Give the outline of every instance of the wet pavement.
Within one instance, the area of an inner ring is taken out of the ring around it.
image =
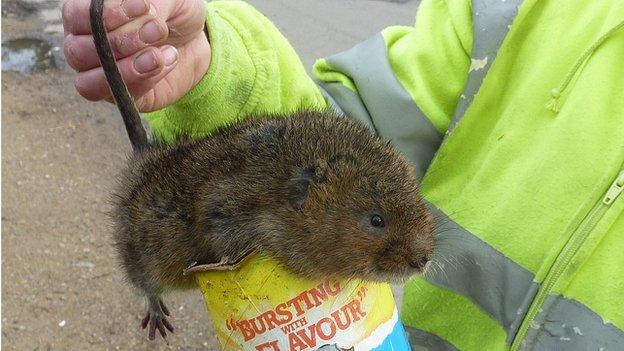
[[[2,45],[2,70],[13,71],[17,71],[23,73],[32,73],[33,71],[51,69],[57,68],[56,62],[52,52],[53,46],[44,40],[32,38],[19,38],[6,41]]]

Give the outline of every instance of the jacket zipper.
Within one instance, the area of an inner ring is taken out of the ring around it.
[[[587,237],[591,232],[620,194],[624,193],[624,170],[622,170],[616,179],[611,185],[602,198],[600,202],[595,205],[570,238],[556,259],[536,295],[515,337],[511,347],[511,351],[516,351],[520,349],[530,326],[556,282],[563,273],[571,260],[580,248]]]

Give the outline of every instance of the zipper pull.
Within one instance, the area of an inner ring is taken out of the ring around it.
[[[618,196],[624,192],[624,172],[623,170],[612,184],[606,193],[603,199],[603,203],[607,205],[611,205],[615,201]]]

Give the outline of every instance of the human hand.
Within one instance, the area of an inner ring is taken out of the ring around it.
[[[203,0],[106,0],[104,6],[104,19],[111,45],[120,71],[141,112],[148,112],[162,108],[174,102],[186,94],[202,79],[209,67],[211,50],[208,40],[204,32],[205,20],[205,5]],[[90,0],[64,0],[62,11],[63,24],[65,32],[64,45],[64,53],[68,63],[77,72],[75,87],[82,97],[92,101],[106,100],[114,102],[99,60],[92,38],[89,16]]]

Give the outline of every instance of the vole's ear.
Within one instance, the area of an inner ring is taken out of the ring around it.
[[[311,187],[315,184],[319,184],[325,182],[327,177],[328,167],[327,163],[323,160],[317,160],[314,164],[301,168],[297,172],[294,177],[290,179],[288,189],[289,194],[288,194],[291,205],[297,210],[303,209],[305,202],[308,197]]]

